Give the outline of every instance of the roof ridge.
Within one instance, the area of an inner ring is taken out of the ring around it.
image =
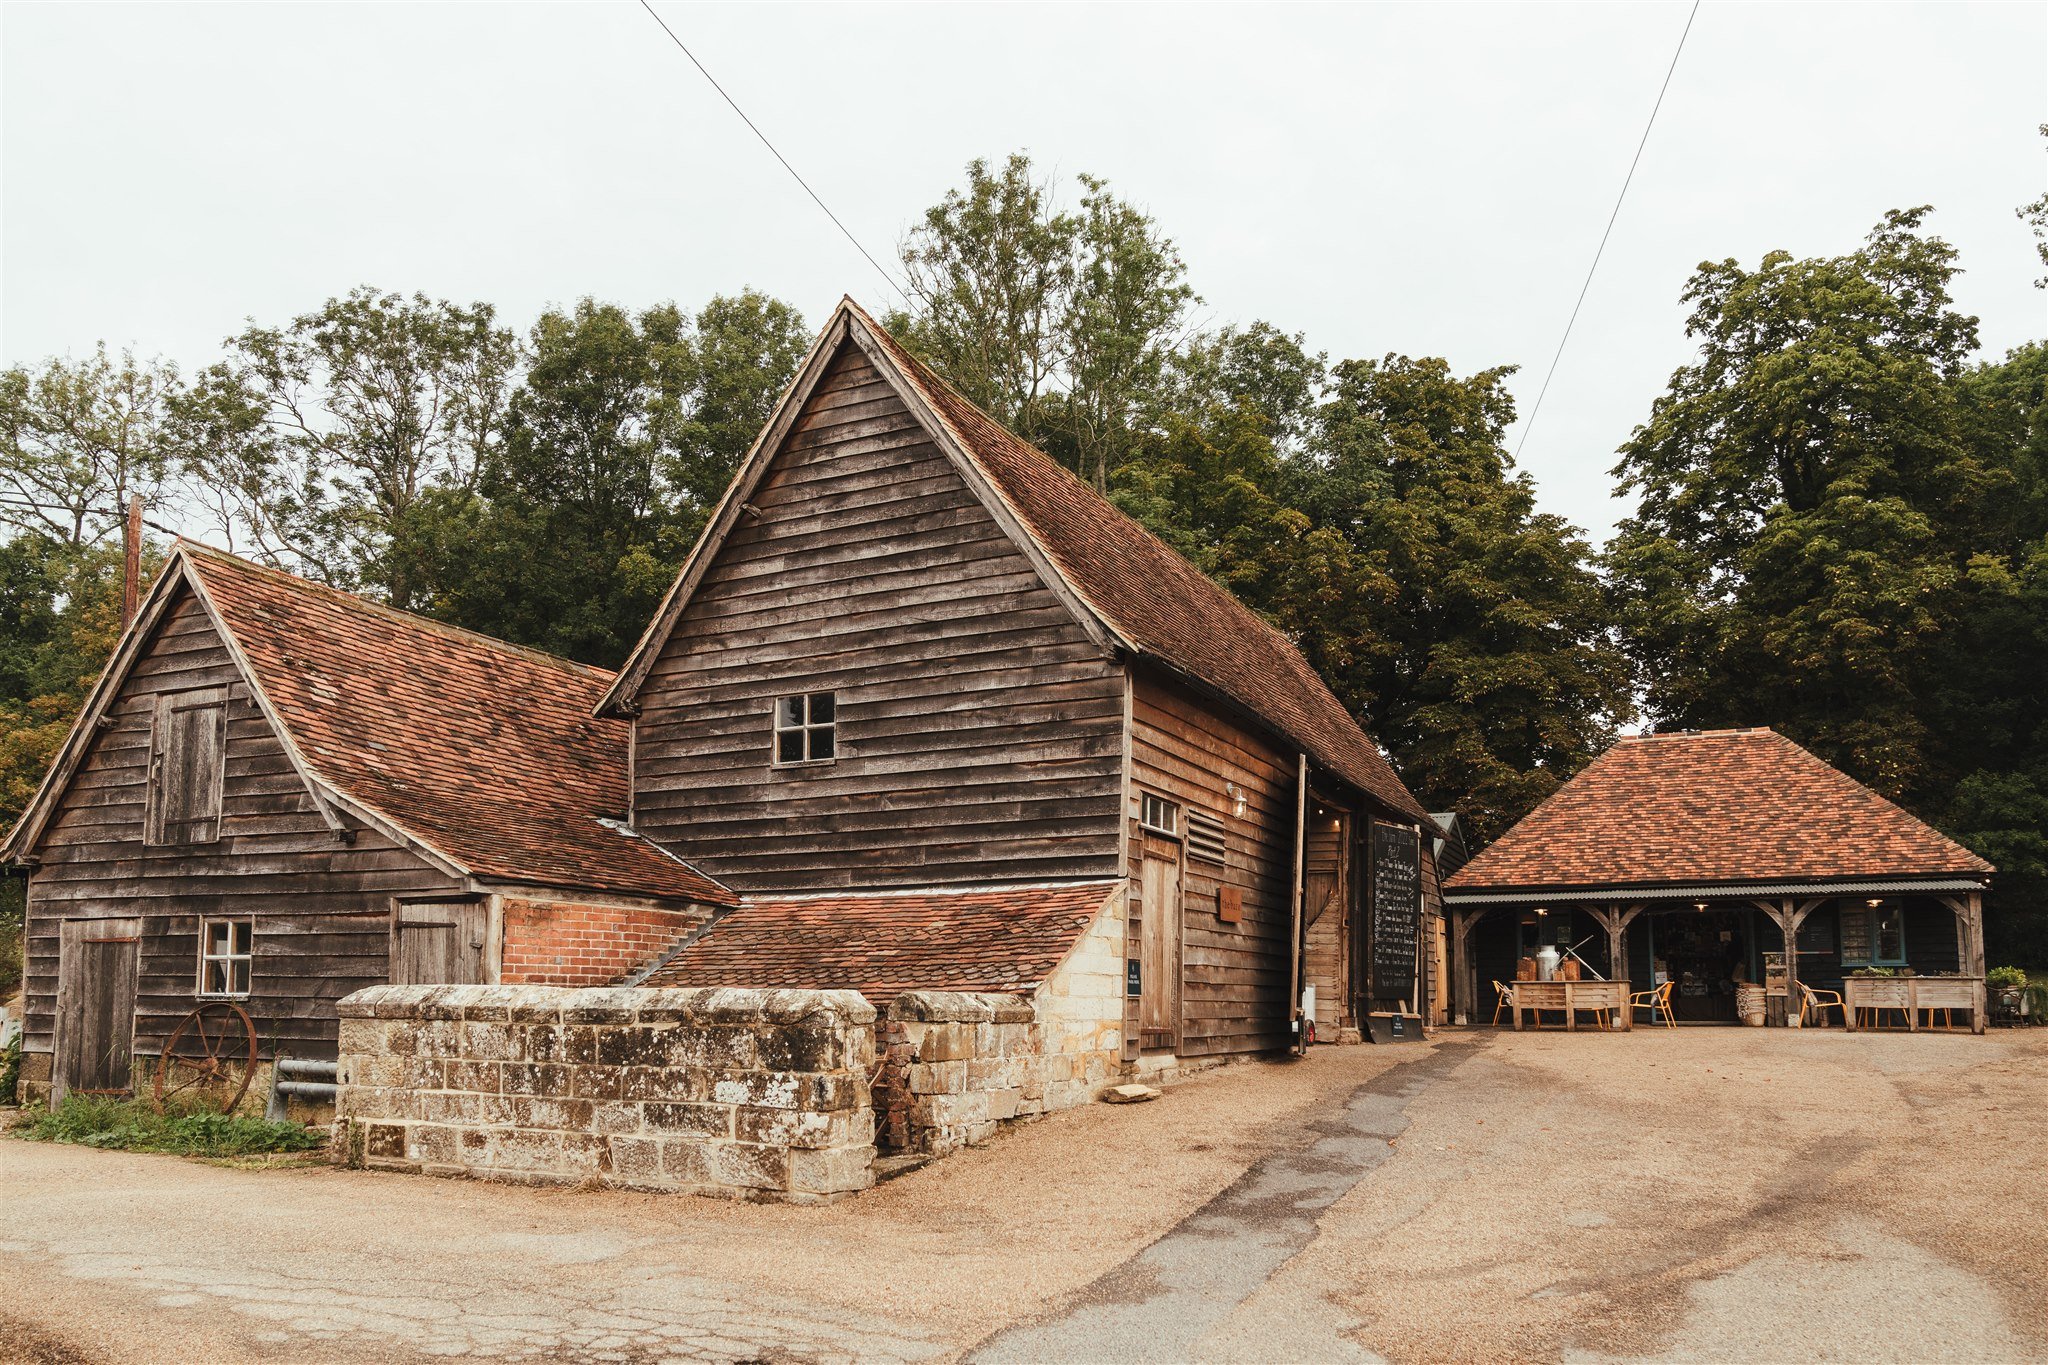
[[[549,652],[391,606],[230,552],[181,535],[173,547],[232,567],[291,585],[296,590],[331,601],[339,607],[445,636],[473,642],[501,652],[525,657],[539,663],[566,668],[600,679],[614,677],[614,672]]]
[[[842,301],[882,340],[909,362],[912,376],[920,385],[937,386],[1056,475],[1155,546],[1187,567],[1196,582],[1284,647],[1289,663],[1329,694],[1344,714],[1364,731],[1363,719],[1342,702],[1300,652],[1300,644],[1257,610],[1088,482],[1030,441],[1009,430],[927,364],[848,296]],[[953,432],[957,444],[979,466],[999,496],[1010,502],[1000,480],[982,461],[962,432]],[[1115,623],[1115,618],[1094,603],[1081,585],[1075,583],[1074,590],[1096,612]],[[953,418],[934,404],[934,416],[951,427]],[[1368,740],[1378,749],[1378,741],[1366,732]]]
[[[812,901],[965,895],[990,895],[1029,891],[1082,890],[1097,887],[1114,890],[1124,879],[1096,877],[1056,881],[990,883],[879,888],[870,890],[770,891],[748,892],[741,896],[742,905],[754,905],[770,902]]]

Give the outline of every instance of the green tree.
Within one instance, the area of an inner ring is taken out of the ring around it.
[[[435,494],[435,515],[423,519],[436,530],[433,612],[467,627],[607,667],[622,661],[795,370],[807,342],[801,317],[785,304],[750,291],[712,300],[692,318],[669,303],[639,313],[585,299],[572,310],[545,313],[530,333],[527,372],[510,401],[504,439],[487,457],[474,495],[452,488]]]
[[[1333,687],[1391,752],[1409,785],[1431,808],[1461,810],[1482,839],[1501,833],[1604,747],[1629,703],[1626,665],[1609,636],[1607,609],[1589,547],[1576,527],[1536,509],[1534,483],[1514,470],[1502,436],[1514,413],[1504,366],[1461,378],[1440,358],[1392,357],[1338,364],[1313,446],[1288,468],[1291,498],[1318,531],[1340,537],[1349,549],[1342,590],[1333,582],[1326,598],[1290,595],[1269,604]]]
[[[14,367],[0,372],[0,526],[54,538],[74,548],[96,545],[117,534],[130,496],[141,496],[150,508],[162,507],[170,497],[173,472],[172,407],[181,389],[176,368],[164,362],[138,362],[130,352],[112,360],[103,342],[92,357],[81,362],[53,358],[38,368]]]
[[[185,468],[223,538],[266,560],[339,587],[368,590],[401,609],[419,605],[427,589],[418,572],[449,494],[473,493],[483,465],[498,444],[517,359],[517,345],[488,304],[463,305],[358,288],[279,328],[252,326],[227,342],[229,357],[201,375],[179,411]]]
[[[1997,364],[1972,363],[1977,325],[1951,302],[1956,253],[1923,229],[1926,209],[1891,213],[1855,253],[1811,260],[1773,252],[1751,271],[1732,261],[1703,264],[1686,291],[1699,358],[1678,372],[1623,450],[1617,475],[1641,500],[1607,551],[1618,614],[1652,720],[1663,726],[1775,725],[2000,865],[1987,925],[1992,951],[2048,960],[2048,856],[2042,816],[2048,800],[2048,510],[2048,346],[2024,346]]]
[[[1895,798],[1928,781],[1935,760],[1915,684],[1939,647],[1945,613],[1965,588],[1969,550],[1954,532],[2001,479],[1965,441],[1958,381],[1976,344],[1975,320],[1952,309],[1953,249],[1920,230],[1925,210],[1890,213],[1857,253],[1804,261],[1776,251],[1752,271],[1731,260],[1703,265],[1685,292],[1701,357],[1680,370],[1621,452],[1620,488],[1641,495],[1636,515],[1624,521],[1608,555],[1627,641],[1644,680],[1647,711],[1658,724],[1725,725],[1770,720]]]
[[[908,281],[909,311],[891,319],[892,330],[995,419],[1064,460],[1102,489],[1132,452],[1164,386],[1167,367],[1183,339],[1188,308],[1197,301],[1175,246],[1145,212],[1116,197],[1104,180],[1082,174],[1078,210],[1061,209],[1053,182],[1036,178],[1029,157],[1018,152],[997,172],[981,159],[968,164],[966,188],[950,190],[907,237],[899,250]]]

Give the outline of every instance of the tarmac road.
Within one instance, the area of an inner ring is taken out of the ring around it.
[[[1731,1359],[2048,1361],[2048,1124],[2048,1030],[1985,1037],[1725,1029],[1637,1030],[1631,1034],[1446,1032],[1429,1046],[1322,1049],[1305,1062],[1228,1066],[1173,1086],[1159,1102],[1058,1115],[828,1209],[783,1209],[686,1198],[535,1190],[312,1167],[265,1170],[0,1141],[0,1359],[76,1365],[99,1361],[520,1359],[604,1360],[1726,1360]]]

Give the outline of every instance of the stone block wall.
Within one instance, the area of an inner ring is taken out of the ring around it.
[[[1110,996],[1102,1009],[1114,1012],[1106,1024],[1094,1015],[1092,1027],[1079,1027],[1083,1010],[1073,1002],[1047,996],[1043,987],[1033,1001],[1015,995],[912,992],[896,997],[877,1026],[884,1059],[872,1092],[882,1148],[938,1156],[989,1140],[1004,1121],[1031,1118],[1089,1102],[1100,1088],[1120,1080],[1120,1000]]]
[[[668,908],[649,905],[595,904],[507,896],[503,901],[503,944],[499,978],[502,983],[581,987],[606,985],[651,962],[709,921],[713,912],[707,907]]]
[[[753,1199],[818,1202],[857,1192],[872,1183],[874,1120],[867,1085],[874,1063],[874,1009],[852,992],[730,989],[586,989],[502,986],[381,986],[355,993],[339,1003],[341,1092],[336,1121],[336,1158],[360,1166],[518,1181],[684,1191]]]

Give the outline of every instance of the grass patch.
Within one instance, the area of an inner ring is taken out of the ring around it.
[[[217,1158],[313,1150],[325,1144],[327,1135],[295,1122],[275,1122],[253,1117],[224,1115],[205,1111],[156,1113],[147,1102],[72,1094],[55,1109],[32,1116],[12,1130],[13,1136],[29,1140],[65,1142],[105,1149],[168,1153]]]

